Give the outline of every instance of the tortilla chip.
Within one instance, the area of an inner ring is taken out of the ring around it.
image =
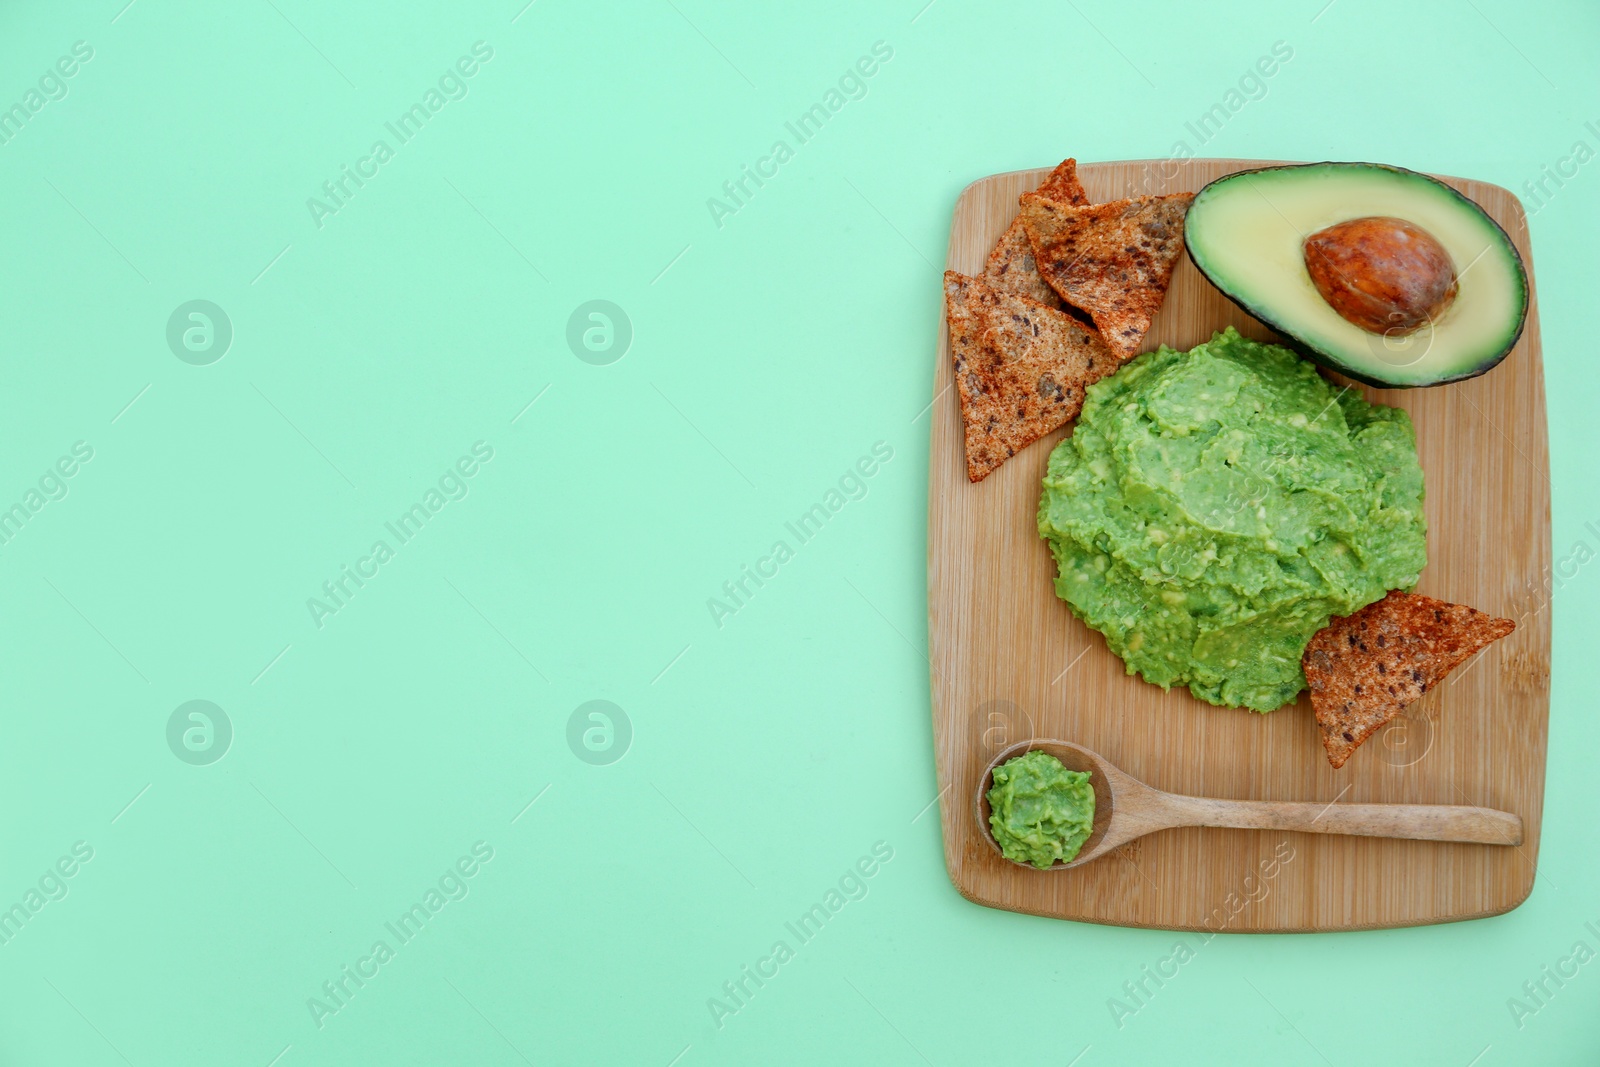
[[[1040,183],[1035,192],[1060,202],[1080,206],[1088,205],[1090,201],[1077,175],[1075,158],[1069,157],[1061,163]]]
[[[969,481],[980,481],[1018,451],[1074,418],[1082,407],[1085,385],[1117,369],[1117,357],[1094,332],[1060,311],[954,271],[945,272],[946,303],[956,380],[965,430],[965,447]]]
[[[1125,360],[1138,354],[1142,340],[1162,302],[1183,245],[1183,220],[1194,193],[1136,197],[1092,206],[1071,206],[1032,192],[1021,197],[1021,218],[1034,253],[1036,270],[1066,303],[1089,313],[1105,341]]]
[[[1514,623],[1470,608],[1415,594],[1397,591],[1345,618],[1335,618],[1308,643],[1302,658],[1314,712],[1331,765],[1338,770],[1358,746],[1475,653],[1516,629]]]
[[[989,255],[982,276],[984,280],[995,287],[1015,292],[1056,309],[1063,307],[1060,297],[1040,277],[1035,264],[1033,251],[1020,217],[1014,219]],[[1090,201],[1077,177],[1075,159],[1068,158],[1055,168],[1034,191],[1056,202],[1081,206],[1088,205]]]

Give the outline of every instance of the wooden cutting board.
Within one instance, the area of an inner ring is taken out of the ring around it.
[[[947,327],[939,333],[931,436],[928,570],[933,722],[946,859],[951,880],[966,898],[987,906],[1081,921],[1190,930],[1318,931],[1426,924],[1494,915],[1518,906],[1532,889],[1539,846],[1549,698],[1551,538],[1545,402],[1536,300],[1531,292],[1526,329],[1514,351],[1495,370],[1466,382],[1416,390],[1361,389],[1370,401],[1404,407],[1414,420],[1425,478],[1429,561],[1417,591],[1517,620],[1517,631],[1462,667],[1334,771],[1327,763],[1307,698],[1265,716],[1206,704],[1177,688],[1169,692],[1125,674],[1122,662],[1053,593],[1054,561],[1035,526],[1042,473],[1064,429],[1022,451],[980,484],[968,484]],[[1033,736],[1081,743],[1158,789],[1228,798],[1482,805],[1520,814],[1527,834],[1519,848],[1200,828],[1162,831],[1080,869],[1042,873],[1004,862],[982,841],[974,812],[975,787],[986,762],[1004,746]],[[1189,348],[1230,323],[1252,339],[1273,340],[1275,335],[1212,288],[1185,255],[1145,344]],[[1017,212],[1017,198],[1049,173],[1043,169],[995,175],[968,186],[956,204],[948,255],[949,268],[978,275],[990,248]],[[1094,203],[1134,194],[1197,191],[1210,180],[1266,161],[1200,159],[1080,165],[1079,176]],[[1534,279],[1525,214],[1513,193],[1486,183],[1444,178],[1486,209],[1512,237]]]

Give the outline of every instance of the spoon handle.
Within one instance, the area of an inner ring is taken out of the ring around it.
[[[1228,800],[1170,795],[1169,814],[1181,825],[1266,829],[1499,845],[1521,845],[1523,838],[1522,820],[1515,814],[1482,807],[1410,804],[1350,804]]]

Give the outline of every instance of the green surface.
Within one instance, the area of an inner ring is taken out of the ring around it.
[[[656,0],[609,12],[563,0],[406,4],[104,2],[7,5],[0,17],[0,101],[20,101],[81,40],[94,51],[0,146],[4,323],[0,500],[42,504],[0,549],[6,731],[0,899],[41,905],[0,948],[0,1061],[9,1064],[481,1064],[1014,1063],[1015,1051],[982,998],[1001,959],[1005,1015],[1049,1022],[1044,1063],[1583,1064],[1600,1048],[1600,967],[1573,946],[1600,947],[1600,853],[1594,846],[1597,567],[1593,262],[1600,191],[1596,11],[1586,4],[1308,2],[1173,9],[1114,3],[732,5]],[[1202,155],[1374,159],[1523,187],[1552,170],[1532,224],[1550,388],[1557,562],[1550,771],[1540,875],[1529,903],[1501,919],[1395,933],[1198,938],[1049,921],[974,907],[946,882],[934,800],[923,567],[928,407],[950,210],[969,180],[1018,167],[1166,155],[1179,139]],[[230,348],[211,363],[204,321],[172,314],[195,299],[225,309]],[[306,203],[349,166],[371,175],[318,220]],[[772,175],[716,218],[706,202],[748,166]],[[802,143],[786,129],[833,88],[839,109]],[[320,1028],[307,1001],[338,978],[354,993]],[[433,89],[441,106],[403,141],[386,130]],[[632,331],[622,359],[620,319],[568,318],[596,299],[624,308]],[[754,994],[716,1021],[708,1001],[739,980]],[[1517,1021],[1507,1003],[1539,980],[1551,994]],[[60,481],[41,481],[81,440],[93,455]],[[1293,48],[1270,79],[1249,75],[1278,40]],[[417,904],[430,916],[405,942],[387,931]],[[403,539],[387,531],[418,503],[429,517]],[[493,58],[450,74],[481,40]],[[1221,105],[1203,145],[1188,126]]]
[[[1286,348],[1249,341],[1231,327],[1185,352],[1161,346],[1090,387],[1074,431],[1050,453],[1037,523],[1058,565],[1055,592],[1144,680],[1167,688],[1182,684],[1203,701],[1269,713],[1291,702],[1307,685],[1299,663],[1306,645],[1333,615],[1347,616],[1395,589],[1412,589],[1427,559],[1422,479],[1410,417],[1402,409],[1369,403],[1359,392],[1336,388],[1309,363]]]

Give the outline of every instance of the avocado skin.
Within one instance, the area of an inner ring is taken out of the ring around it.
[[[1195,195],[1197,204],[1212,185],[1249,175],[1318,166],[1361,167],[1392,172],[1424,180],[1438,186],[1487,220],[1498,234],[1501,242],[1515,264],[1520,288],[1520,312],[1516,326],[1499,352],[1476,366],[1425,382],[1390,382],[1374,376],[1370,371],[1344,361],[1336,354],[1314,348],[1287,331],[1268,312],[1234,295],[1206,270],[1190,243],[1190,231],[1186,224],[1184,233],[1185,251],[1206,280],[1243,311],[1264,324],[1282,339],[1281,343],[1311,361],[1345,376],[1374,387],[1384,389],[1424,388],[1466,380],[1484,374],[1502,362],[1519,341],[1526,324],[1530,293],[1527,271],[1519,251],[1503,228],[1476,202],[1434,176],[1392,165],[1378,163],[1323,161],[1312,163],[1284,164],[1248,169],[1213,179]]]

